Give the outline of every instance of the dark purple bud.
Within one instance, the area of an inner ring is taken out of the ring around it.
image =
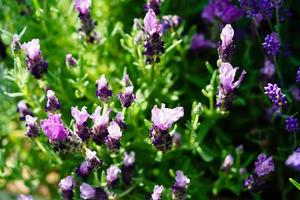
[[[182,171],[178,170],[179,171],[176,171],[175,183],[174,184],[172,187],[172,199],[176,200],[180,200],[185,199],[185,196],[186,190],[190,182],[190,179],[186,176],[184,175]]]
[[[11,48],[14,54],[19,54],[22,48],[22,46],[20,42],[20,38],[19,35],[15,34],[14,33],[13,38],[11,45]]]
[[[76,67],[77,65],[77,60],[71,55],[73,54],[67,54],[66,57],[66,65],[69,67]]]
[[[263,44],[262,44],[265,51],[267,55],[272,56],[276,56],[278,55],[280,51],[281,45],[278,34],[276,32],[272,32],[272,33],[266,36]]]
[[[125,91],[124,92],[119,94],[118,97],[122,105],[122,106],[127,108],[130,107],[130,106],[135,99],[135,96],[133,92],[133,86],[127,86],[129,87],[125,87]]]
[[[102,75],[100,79],[96,81],[96,85],[97,89],[96,92],[96,96],[98,96],[101,100],[106,102],[112,95],[112,90],[109,89],[108,83],[105,77],[105,75]]]
[[[48,67],[48,63],[43,59],[42,54],[40,48],[39,39],[34,39],[27,43],[23,43],[22,47],[25,51],[26,55],[26,62],[27,68],[33,76],[37,79],[41,78],[42,74],[46,72]]]
[[[297,171],[300,171],[300,148],[298,147],[287,159],[285,163],[287,166],[292,168]]]
[[[76,183],[73,177],[72,176],[68,176],[66,177],[60,181],[59,186],[61,191],[62,199],[65,200],[73,200],[74,195],[73,190],[76,184]]]
[[[29,104],[26,103],[26,101],[22,100],[18,102],[17,107],[17,113],[18,111],[20,116],[19,119],[23,121],[25,120],[25,116],[28,115],[33,116],[33,114],[30,110],[29,108],[30,108]]]
[[[91,170],[88,166],[87,162],[85,161],[83,162],[82,162],[78,168],[76,170],[77,175],[84,179],[86,179],[89,175],[91,172]]]
[[[39,136],[39,130],[37,122],[37,117],[33,117],[29,115],[26,115],[25,119],[26,121],[26,135],[31,138],[33,138]]]
[[[118,174],[122,172],[121,171],[116,165],[112,165],[107,169],[107,173],[106,180],[108,186],[111,187],[115,186],[118,180]]]
[[[298,131],[299,129],[299,124],[297,118],[293,116],[288,116],[285,121],[285,127],[286,131],[291,132],[289,133],[294,133]]]
[[[86,156],[85,160],[88,166],[88,168],[91,168],[89,169],[94,170],[102,166],[103,161],[98,158],[95,151],[90,151],[92,150],[88,149],[86,151]]]
[[[105,138],[105,142],[108,147],[111,151],[115,151],[119,149],[121,145],[120,144],[120,140],[122,136],[122,134],[121,130],[119,126],[116,122],[112,121],[109,125],[107,129],[108,131],[108,135],[106,139]]]
[[[50,90],[47,90],[47,103],[45,109],[48,112],[54,112],[60,108],[61,107],[61,103],[60,102],[56,96],[54,91]]]
[[[147,0],[147,2],[144,6],[145,11],[149,11],[147,10],[152,9],[155,13],[157,15],[161,14],[160,13],[160,8],[162,1],[163,0]]]

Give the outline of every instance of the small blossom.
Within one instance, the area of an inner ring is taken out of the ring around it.
[[[80,197],[85,200],[93,200],[96,196],[96,189],[89,185],[89,184],[84,183],[80,185]]]
[[[220,58],[222,62],[228,62],[230,59],[233,53],[234,47],[233,43],[234,31],[231,25],[229,24],[227,24],[222,30],[222,31],[220,35],[221,42],[219,45],[218,50],[219,58]]]
[[[269,79],[270,79],[274,76],[275,72],[275,65],[273,64],[271,60],[267,59],[265,59],[264,66],[260,71],[262,75]]]
[[[76,0],[75,3],[75,7],[79,14],[85,15],[89,13],[90,12],[91,0]]]
[[[106,180],[108,186],[112,187],[117,183],[118,179],[118,174],[122,172],[121,171],[116,165],[112,165],[107,169],[107,173]]]
[[[125,128],[126,130],[126,124],[124,120],[124,115],[120,112],[118,112],[115,117],[115,120],[114,121],[118,124],[120,128],[124,130]]]
[[[268,158],[265,154],[261,154],[257,157],[257,161],[255,163],[255,172],[259,177],[268,175],[269,174],[275,170],[274,165],[272,157],[270,157]]]
[[[204,34],[200,33],[199,34],[195,34],[192,38],[191,42],[190,47],[192,50],[196,50],[200,49],[199,50],[203,49],[214,48],[216,47],[216,44],[209,40],[207,40],[205,39]]]
[[[68,132],[66,128],[65,128],[61,119],[61,114],[56,114],[48,113],[48,119],[42,120],[41,120],[40,124],[46,136],[51,140],[58,141],[66,139],[68,135]]]
[[[135,94],[134,96],[133,89],[135,87],[131,86],[127,86],[129,87],[125,87],[125,89],[124,93],[120,93],[118,96],[119,99],[122,105],[122,106],[127,108],[130,107],[130,106],[135,99]]]
[[[102,75],[100,79],[96,81],[96,88],[97,86],[96,96],[97,96],[103,101],[107,101],[112,95],[112,90],[109,89],[108,83],[105,77],[105,75]]]
[[[232,155],[230,154],[228,154],[225,158],[221,167],[221,169],[226,171],[230,170],[234,162],[234,159]]]
[[[94,123],[93,128],[93,140],[98,144],[99,144],[103,143],[106,138],[108,134],[107,126],[109,121],[109,116],[111,111],[109,108],[102,116],[101,113],[102,108],[99,106],[98,106],[95,111],[94,114],[92,114],[90,118],[92,119]]]
[[[81,177],[81,178],[86,179],[92,171],[91,168],[90,169],[86,161],[85,161],[83,162],[82,162],[78,168],[76,170],[76,174]]]
[[[28,103],[25,102],[27,101],[22,100],[18,102],[17,107],[17,112],[19,112],[20,118],[19,116],[20,120],[24,121],[27,114],[28,115],[33,116],[33,113],[30,111],[30,107]]]
[[[285,128],[288,132],[293,133],[297,132],[299,129],[299,124],[297,118],[293,116],[288,116],[285,121]]]
[[[175,183],[174,184],[172,187],[172,199],[177,200],[185,199],[185,193],[188,186],[190,182],[190,179],[186,176],[184,175],[182,171],[178,170],[179,171],[176,171]]]
[[[90,135],[90,129],[88,128],[87,121],[90,116],[87,111],[85,106],[81,108],[83,109],[80,111],[77,106],[71,108],[71,114],[72,116],[75,120],[75,131],[78,136],[84,141],[86,141]]]
[[[287,101],[285,96],[282,92],[280,88],[275,84],[268,83],[266,87],[264,87],[265,93],[271,101],[273,104],[274,111],[275,110],[279,110],[282,106],[287,104]]]
[[[88,149],[86,151],[86,156],[85,160],[88,166],[91,170],[93,170],[100,167],[102,165],[103,161],[98,158],[95,151],[90,151],[92,150]]]
[[[120,148],[120,140],[122,136],[122,134],[121,130],[119,126],[116,122],[112,121],[109,125],[107,129],[108,131],[108,135],[105,141],[105,142],[108,146],[110,150],[116,150]]]
[[[131,151],[128,155],[125,151],[124,158],[124,160],[123,161],[125,166],[130,166],[134,165],[135,161],[135,152]]]
[[[72,54],[67,54],[66,57],[66,63],[68,67],[76,67],[77,65],[77,61],[73,56]]]
[[[264,49],[267,54],[267,55],[271,56],[275,56],[279,54],[281,45],[278,34],[276,32],[272,32],[272,33],[266,36],[263,44]]]
[[[25,120],[26,118],[26,135],[31,138],[33,138],[39,136],[39,130],[37,122],[37,117],[33,117],[29,115],[26,115]]]
[[[300,171],[300,148],[297,148],[296,151],[293,152],[287,159],[285,163],[287,166],[292,168],[297,171]]]
[[[48,63],[44,60],[41,53],[39,39],[34,39],[26,43],[25,42],[22,46],[22,49],[24,49],[26,54],[26,64],[27,68],[33,76],[37,79],[41,78],[42,74],[46,72],[48,67]]]
[[[76,183],[73,177],[72,176],[68,176],[66,177],[60,181],[59,186],[61,191],[62,197],[62,199],[67,200],[73,200],[73,196],[74,196],[73,190],[76,184]]]
[[[50,112],[54,112],[61,107],[61,103],[60,102],[56,96],[54,91],[50,90],[47,90],[47,101],[46,108],[45,106],[46,111]]]
[[[234,81],[236,73],[239,68],[237,67],[233,68],[231,64],[229,63],[222,63],[220,68],[219,69],[220,73],[219,77],[220,81],[219,89],[217,97],[217,107],[218,107],[222,110],[226,110],[231,104],[233,97],[233,93],[236,88],[238,88],[246,73],[244,70],[242,72],[238,80]]]
[[[153,192],[151,196],[151,200],[161,200],[161,196],[164,189],[165,188],[161,185],[162,186],[155,185],[153,191]]]

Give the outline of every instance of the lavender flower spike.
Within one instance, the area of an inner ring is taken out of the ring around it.
[[[265,176],[269,174],[275,170],[273,161],[272,157],[270,157],[268,158],[265,154],[261,154],[257,157],[257,161],[255,163],[255,168],[254,172],[260,177]]]
[[[147,57],[147,63],[159,62],[160,60],[160,56],[164,51],[164,43],[161,39],[161,26],[155,15],[154,11],[151,9],[149,9],[146,14],[145,18],[144,19],[144,30],[146,34],[146,39],[144,47],[145,47],[145,53]]]
[[[118,96],[119,99],[122,105],[122,106],[127,108],[130,107],[130,106],[135,99],[135,96],[133,92],[134,87],[132,86],[127,86],[129,87],[125,87],[125,89],[124,93],[120,93]]]
[[[155,185],[153,191],[153,192],[151,196],[151,200],[161,200],[161,196],[164,189],[165,188],[161,185],[162,186]]]
[[[46,111],[50,112],[54,112],[60,108],[61,107],[61,103],[60,102],[56,96],[54,91],[50,90],[47,90],[47,103],[45,109]]]
[[[87,124],[87,121],[90,116],[87,111],[85,106],[81,108],[83,109],[80,111],[77,106],[71,108],[71,114],[72,116],[75,120],[75,131],[78,136],[84,141],[86,141],[90,135],[91,134]]]
[[[102,144],[106,138],[108,134],[107,126],[109,121],[109,115],[111,111],[110,109],[106,111],[107,112],[102,115],[101,114],[102,107],[98,106],[95,111],[94,114],[91,115],[91,117],[94,123],[93,128],[93,140],[98,144]]]
[[[295,152],[292,153],[287,159],[285,163],[288,166],[292,168],[297,171],[300,171],[300,148],[298,147]]]
[[[264,50],[266,51],[267,55],[271,56],[275,56],[279,54],[281,45],[278,34],[276,32],[272,32],[272,33],[266,36],[263,44]]]
[[[218,49],[219,59],[223,62],[229,62],[231,57],[233,53],[234,47],[233,43],[234,31],[231,25],[229,24],[227,24],[222,30],[221,34],[220,35],[221,42],[219,45]]]
[[[74,194],[73,190],[76,184],[76,183],[73,177],[72,176],[68,176],[66,177],[60,181],[59,186],[61,191],[62,197],[63,200],[73,200]]]
[[[48,115],[48,119],[42,120],[41,119],[40,125],[48,139],[55,141],[61,141],[66,139],[68,135],[68,132],[66,128],[65,128],[61,119],[61,114],[55,114],[49,113]]]
[[[106,179],[107,185],[110,187],[112,187],[117,183],[118,179],[118,174],[122,172],[121,171],[116,165],[111,165],[107,170],[107,174]]]
[[[17,112],[19,112],[20,118],[19,116],[20,120],[24,121],[27,114],[28,115],[33,116],[33,114],[30,110],[29,107],[30,109],[30,107],[28,103],[25,102],[27,101],[22,100],[18,102],[17,107]]]
[[[134,176],[135,160],[135,152],[132,151],[128,154],[125,152],[123,161],[122,174],[123,179],[126,184],[130,184],[132,180],[133,174]]]
[[[299,124],[297,118],[293,116],[288,116],[285,121],[285,126],[286,124],[285,128],[288,132],[293,133],[297,132],[299,129]]]
[[[33,138],[39,136],[39,130],[37,122],[37,117],[33,117],[29,115],[26,115],[25,120],[26,118],[26,135],[31,138]]]
[[[121,130],[119,126],[116,122],[112,121],[109,125],[107,129],[108,131],[108,135],[105,141],[110,150],[114,151],[119,149],[120,147],[120,140],[122,136],[122,134]]]
[[[177,200],[181,200],[185,199],[185,193],[188,186],[190,182],[190,179],[186,176],[184,175],[182,171],[178,170],[179,171],[176,171],[175,183],[174,184],[172,187],[172,199]]]
[[[41,78],[42,74],[46,72],[48,67],[48,63],[43,59],[40,47],[39,39],[34,39],[26,43],[25,42],[22,46],[22,47],[25,51],[26,55],[26,64],[27,68],[33,76],[37,79]]]
[[[229,63],[222,63],[220,68],[219,69],[220,73],[219,77],[220,81],[219,89],[217,97],[217,105],[221,110],[225,110],[230,106],[233,99],[233,93],[236,88],[238,88],[246,73],[244,70],[242,72],[240,76],[237,81],[234,82],[236,73],[239,68],[237,67],[233,68],[231,64]]]
[[[109,89],[108,83],[106,79],[104,74],[102,74],[100,79],[96,81],[96,88],[97,86],[96,96],[98,96],[101,100],[106,102],[112,95],[112,90]]]
[[[152,120],[153,124],[151,129],[150,132],[150,138],[154,146],[159,150],[164,152],[165,151],[171,148],[172,144],[172,138],[169,133],[168,129],[170,129],[174,122],[178,121],[182,116],[183,118],[184,112],[183,107],[178,107],[173,109],[165,108],[165,104],[162,104],[161,109],[157,108],[156,104],[151,112],[152,112]]]
[[[282,92],[280,88],[275,84],[268,83],[266,87],[264,87],[265,93],[271,101],[273,103],[273,107],[274,111],[279,111],[282,106],[287,104],[287,101],[285,96]]]

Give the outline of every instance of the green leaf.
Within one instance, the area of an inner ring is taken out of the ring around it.
[[[300,189],[300,183],[299,183],[295,180],[291,178],[289,178],[289,180],[299,191]]]

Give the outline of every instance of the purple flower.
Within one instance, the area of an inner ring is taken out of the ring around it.
[[[297,71],[296,78],[296,82],[299,83],[300,83],[300,66]]]
[[[238,80],[234,81],[236,73],[239,68],[237,67],[233,68],[231,64],[229,63],[222,63],[220,68],[219,69],[220,73],[219,77],[220,81],[219,89],[217,97],[217,107],[218,107],[222,110],[226,110],[231,104],[233,97],[233,93],[236,88],[238,88],[246,73],[244,70],[242,72]]]
[[[123,162],[122,171],[122,177],[124,181],[126,184],[130,184],[132,180],[133,174],[134,176],[135,160],[135,152],[131,151],[128,155],[125,151]]]
[[[134,87],[132,86],[127,86],[129,87],[125,87],[125,89],[124,93],[120,93],[118,96],[119,99],[122,105],[122,106],[127,108],[130,107],[130,106],[135,99],[135,96],[133,92]]]
[[[71,114],[73,118],[74,118],[76,123],[75,126],[75,131],[78,136],[84,141],[86,141],[90,135],[91,134],[87,124],[87,121],[90,116],[86,110],[86,107],[84,106],[81,111],[77,109],[79,108],[76,106],[71,108]]]
[[[291,93],[293,97],[296,101],[300,101],[300,89],[296,86],[291,86],[289,89],[289,90]]]
[[[282,106],[287,104],[287,101],[285,96],[282,92],[280,88],[275,84],[268,83],[266,87],[264,87],[265,93],[271,101],[273,104],[273,110],[279,110]]]
[[[48,112],[54,112],[60,108],[61,107],[61,103],[60,102],[56,96],[54,91],[50,90],[47,90],[47,103],[45,109]]]
[[[162,102],[161,107],[162,108],[158,108],[157,105],[154,106],[151,111],[152,115],[151,119],[155,127],[162,131],[164,131],[168,130],[172,126],[174,122],[178,121],[184,115],[184,111],[183,107],[177,107],[173,109],[167,108],[165,106]]]
[[[32,196],[30,195],[28,195],[20,194],[17,199],[18,200],[33,200]]]
[[[199,34],[195,34],[192,38],[190,46],[191,49],[195,50],[200,49],[215,48],[216,46],[216,44],[209,40],[205,40],[204,34],[200,33]]]
[[[75,3],[75,7],[79,14],[80,14],[84,15],[89,14],[90,10],[91,2],[91,0],[76,0]]]
[[[65,128],[61,119],[61,114],[56,114],[48,113],[48,119],[42,120],[41,119],[40,125],[48,139],[55,141],[61,141],[66,139],[68,135],[68,132],[66,128]]]
[[[224,23],[231,23],[240,19],[243,15],[243,11],[227,0],[213,0],[205,7],[202,13],[202,17],[210,22],[213,22],[214,19],[219,19]]]
[[[266,36],[263,44],[262,44],[265,51],[267,55],[271,56],[275,56],[279,54],[281,46],[281,45],[278,34],[276,32],[272,32],[272,33]]]
[[[179,16],[175,15],[164,15],[166,16],[162,16],[161,27],[162,34],[164,34],[168,31],[167,30],[171,29],[175,29],[180,23],[181,19]]]
[[[159,15],[160,13],[160,8],[162,1],[163,0],[147,0],[147,2],[144,6],[145,11],[147,11],[151,9],[155,12],[156,15]]]
[[[41,78],[42,74],[47,71],[48,65],[48,63],[43,59],[40,48],[39,39],[34,39],[22,45],[22,49],[26,50],[25,51],[26,57],[26,62],[27,68],[33,76],[37,79]]]
[[[162,186],[155,185],[153,191],[153,192],[151,196],[151,200],[161,200],[161,196],[164,189],[165,188],[161,185]]]
[[[26,135],[31,138],[33,138],[39,136],[39,130],[37,122],[37,117],[33,117],[29,115],[27,115],[25,116],[26,122]]]
[[[185,193],[188,186],[190,182],[190,179],[186,176],[184,175],[182,171],[178,170],[179,171],[176,171],[175,183],[174,184],[172,187],[172,198],[176,200],[186,199],[185,198]]]
[[[76,67],[77,65],[77,61],[73,56],[72,54],[67,54],[65,60],[66,58],[66,62],[67,66],[72,67]]]
[[[81,177],[81,178],[86,179],[92,171],[88,166],[87,162],[85,161],[83,162],[82,162],[78,168],[76,170],[76,174]]]
[[[93,128],[93,140],[98,144],[102,144],[107,136],[108,134],[107,126],[109,121],[109,115],[111,111],[109,108],[105,113],[104,112],[101,116],[101,112],[102,108],[99,106],[98,106],[95,111],[94,114],[91,115],[91,117],[94,123]]]
[[[269,174],[275,170],[274,165],[272,157],[268,157],[264,154],[260,154],[257,158],[257,161],[255,163],[255,167],[254,172],[260,177],[265,176]]]
[[[98,158],[95,151],[90,151],[92,150],[88,149],[86,151],[86,156],[85,160],[87,164],[88,167],[91,171],[98,168],[102,165],[103,161]]]
[[[80,185],[80,197],[83,199],[87,200],[91,200],[95,198],[96,196],[96,189],[91,186],[91,185],[84,183]]]
[[[231,168],[234,162],[234,159],[232,155],[230,154],[228,154],[225,158],[221,167],[222,170],[229,171]]]
[[[33,114],[30,110],[29,108],[30,108],[29,104],[25,102],[27,101],[24,100],[22,100],[18,102],[17,107],[17,113],[18,111],[20,116],[19,119],[23,121],[24,121],[27,114],[28,115],[33,116]]]
[[[11,48],[14,54],[19,54],[22,48],[22,46],[20,42],[20,36],[16,34],[15,35],[14,33],[13,38],[11,45]]]
[[[275,72],[275,65],[273,64],[271,60],[267,59],[265,59],[264,66],[260,71],[262,75],[269,79],[270,79],[274,76]]]
[[[287,166],[292,168],[297,171],[300,171],[300,148],[297,148],[296,151],[293,152],[287,159],[285,163]]]
[[[230,24],[226,24],[226,25],[222,30],[221,34],[220,35],[221,42],[218,47],[218,51],[219,57],[220,58],[222,62],[228,62],[230,59],[233,53],[234,47],[233,43],[234,31],[231,25]]]
[[[106,180],[108,186],[112,187],[117,183],[118,179],[118,174],[122,172],[121,171],[116,165],[112,165],[107,169],[107,173]]]
[[[144,47],[145,47],[145,53],[147,57],[147,63],[158,62],[160,61],[160,56],[164,51],[164,43],[161,39],[161,26],[155,15],[154,11],[151,9],[149,9],[146,14],[144,20],[144,31],[146,34],[146,39]]]
[[[293,116],[288,116],[285,121],[285,127],[286,131],[291,132],[289,133],[294,133],[298,131],[299,129],[299,124],[297,118]]]
[[[122,134],[121,130],[119,126],[116,122],[112,121],[109,125],[107,129],[108,131],[108,135],[106,139],[105,138],[105,143],[106,143],[110,150],[115,151],[113,150],[118,150],[120,147],[120,140],[122,136]]]
[[[74,196],[73,190],[76,184],[76,183],[73,177],[72,176],[68,176],[66,177],[60,181],[59,186],[61,191],[62,197],[62,199],[67,200],[73,200],[73,196]]]
[[[124,120],[124,115],[120,112],[118,112],[115,117],[115,120],[114,120],[119,126],[122,130],[125,130],[126,128],[126,124]]]
[[[275,9],[277,4],[276,5],[275,0],[239,0],[241,8],[246,12],[247,16],[247,17],[252,18],[258,16],[256,15],[260,15],[263,16],[264,18],[268,18],[271,17]]]
[[[107,101],[112,95],[112,90],[109,89],[108,83],[106,79],[104,74],[103,74],[100,79],[96,81],[96,88],[97,86],[96,96],[97,96],[103,101]]]

